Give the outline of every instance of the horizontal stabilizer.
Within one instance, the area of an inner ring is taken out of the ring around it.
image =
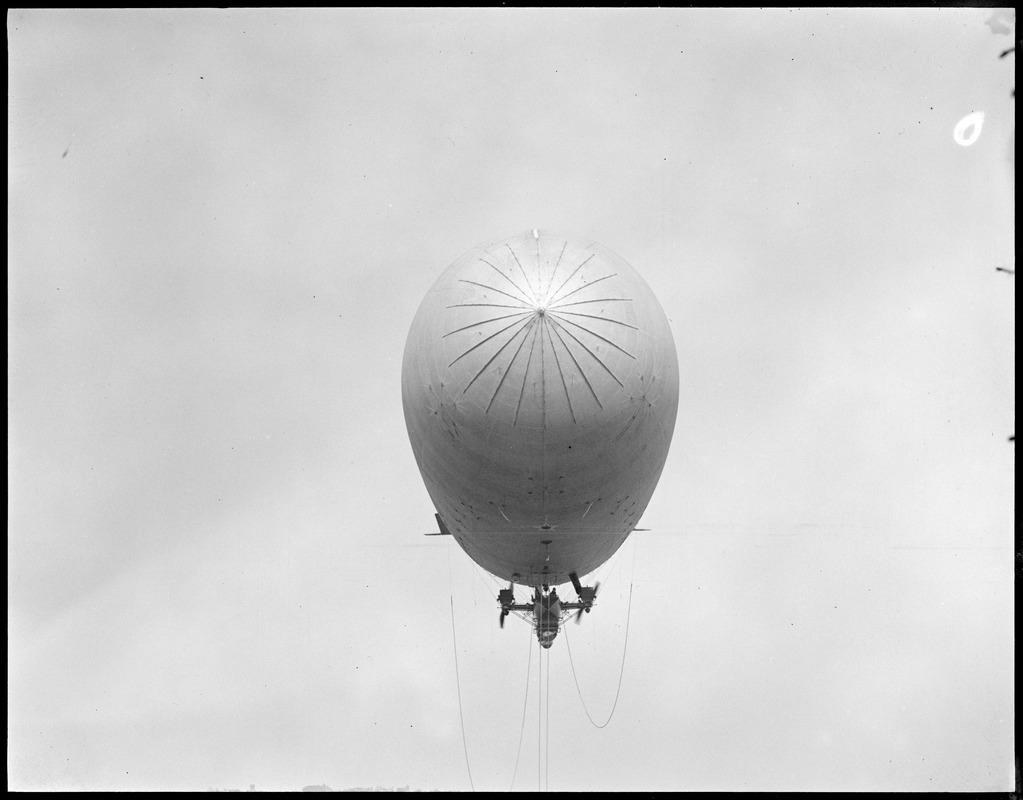
[[[439,528],[439,533],[432,533],[424,534],[427,536],[450,536],[451,534],[449,530],[441,518],[438,512],[434,514]]]

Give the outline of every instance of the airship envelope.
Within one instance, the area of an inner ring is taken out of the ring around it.
[[[669,323],[652,290],[625,261],[599,244],[575,242],[549,231],[532,231],[470,251],[443,272],[422,301],[409,332],[402,367],[402,400],[411,445],[440,524],[478,565],[507,581],[547,588],[593,571],[613,555],[636,526],[655,489],[669,449],[678,405],[678,363]]]

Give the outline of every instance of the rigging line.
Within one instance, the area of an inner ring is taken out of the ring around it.
[[[453,603],[453,594],[449,595],[450,601],[452,629],[452,633],[454,649],[454,656],[456,675],[456,684],[458,699],[460,723],[463,745],[463,749],[471,790],[475,792],[467,750],[460,687],[460,679],[458,667],[457,648],[457,642],[455,634],[455,623]]]
[[[493,574],[480,568],[475,562],[470,559],[470,564],[478,578],[479,581],[483,586],[484,591],[491,591],[486,585],[486,581],[489,580],[495,590],[499,591],[504,587],[496,578]]]
[[[471,563],[475,571],[484,578],[489,579],[495,588],[499,589],[503,588],[501,584],[497,582],[493,575],[490,573],[481,571],[474,561]]]
[[[617,578],[611,574],[620,564],[625,542],[623,543],[610,559],[602,565],[588,577],[595,583],[600,583],[603,587],[602,594],[607,592],[609,583],[613,586]]]
[[[526,682],[522,718],[522,722],[520,728],[520,735],[516,758],[515,766],[509,791],[512,790],[517,773],[523,738],[526,715],[528,696],[531,662],[532,640],[532,632],[530,629],[529,634],[529,650],[527,658],[527,663]]]
[[[631,608],[633,584],[631,582],[627,616],[627,621],[620,673],[615,699],[610,714],[604,723],[598,724],[594,721],[587,708],[580,689],[573,662],[569,636],[565,628],[567,648],[574,681],[582,705],[588,719],[598,729],[606,727],[609,723],[615,711],[620,694],[627,650],[629,627],[631,620]]]
[[[451,540],[454,537],[448,537],[446,543],[447,547],[446,548],[447,564],[449,576],[449,589],[453,598],[453,575],[451,563]]]

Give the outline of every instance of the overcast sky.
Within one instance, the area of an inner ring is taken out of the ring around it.
[[[528,625],[513,618],[499,631],[495,582],[449,540],[422,538],[436,523],[405,432],[400,395],[401,352],[417,305],[440,272],[469,248],[538,227],[600,242],[626,259],[655,291],[670,320],[680,360],[680,406],[672,449],[642,527],[594,577],[605,584],[596,608],[551,648],[547,784],[553,790],[1011,790],[1013,783],[1014,276],[1013,192],[1014,74],[1014,17],[976,8],[906,10],[317,10],[9,11],[8,18],[9,788],[21,789],[296,789],[309,785],[470,789],[460,728],[452,630],[453,611],[468,760],[476,789],[537,789],[540,767],[537,652]],[[569,666],[568,642],[589,713],[601,723],[613,704],[628,630],[625,670],[614,719],[600,731],[586,719]],[[958,120],[983,111],[981,134],[966,147],[952,136]]]

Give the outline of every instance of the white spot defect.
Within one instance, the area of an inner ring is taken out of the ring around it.
[[[533,229],[532,232],[534,239],[537,239],[538,241],[538,231],[537,229]]]
[[[985,116],[985,112],[973,112],[960,120],[956,125],[953,132],[953,137],[956,143],[964,147],[968,147],[977,141],[981,133]]]

